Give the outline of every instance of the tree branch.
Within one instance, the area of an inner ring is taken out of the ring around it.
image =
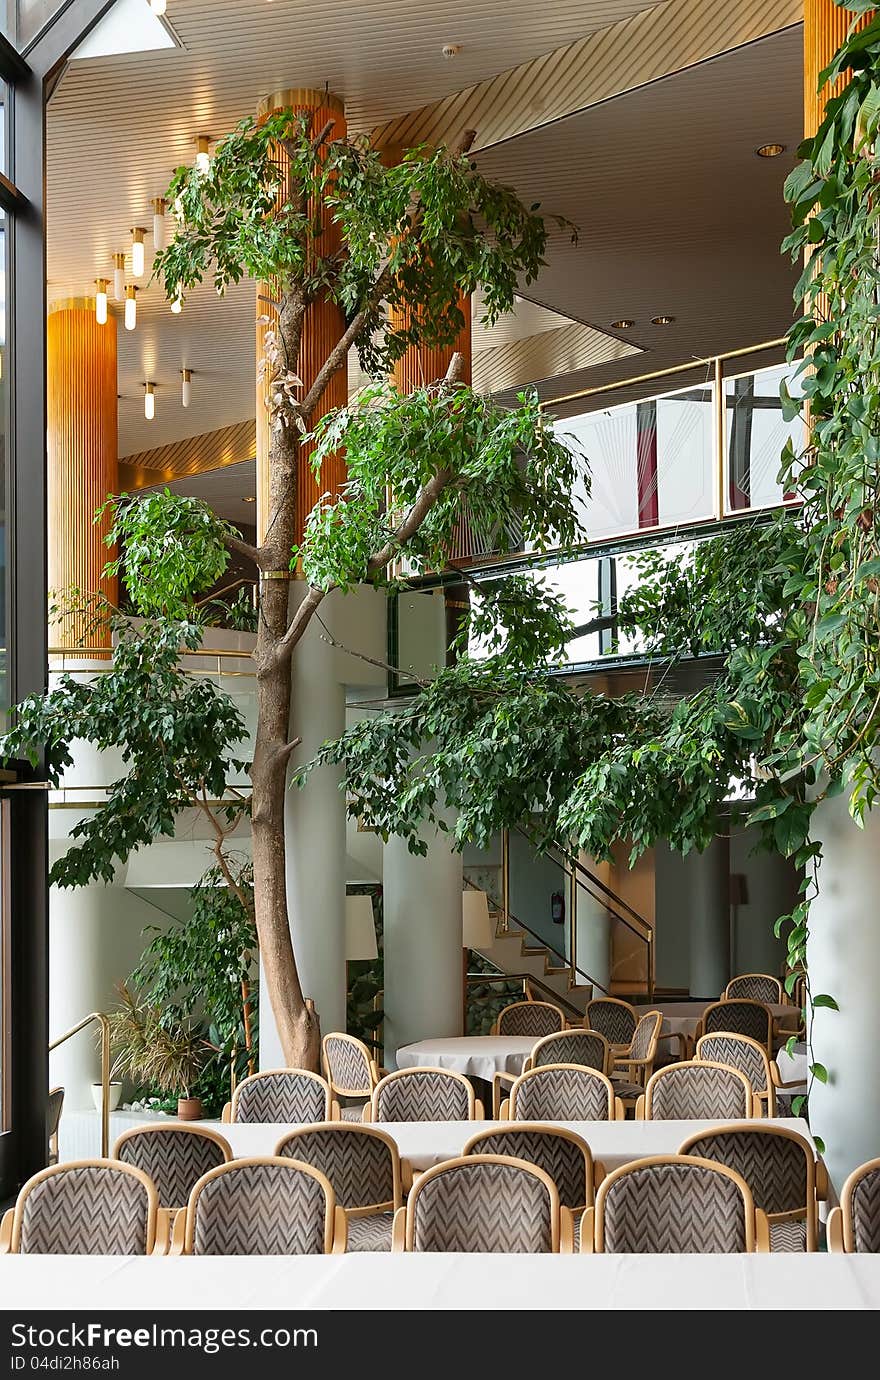
[[[223,537],[224,544],[231,550],[249,560],[260,569],[262,565],[262,558],[260,550],[243,540],[230,534]]]
[[[321,367],[312,385],[300,403],[300,413],[307,422],[333,375],[344,366],[349,349],[357,340],[390,285],[391,277],[387,264],[377,278],[366,304],[356,315]]]
[[[334,648],[350,656],[394,675],[399,674],[399,667],[395,667],[383,660],[355,650],[338,641],[332,634],[324,621],[319,614],[315,614],[324,631],[321,635],[322,639]],[[426,689],[430,682],[413,674],[411,680]]]

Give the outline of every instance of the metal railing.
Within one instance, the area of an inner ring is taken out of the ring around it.
[[[101,1157],[106,1158],[109,1154],[109,1113],[110,1061],[110,1024],[106,1014],[98,1012],[94,1012],[83,1018],[80,1022],[49,1044],[48,1050],[50,1054],[71,1038],[95,1022],[99,1023],[101,1030],[101,1083],[102,1093],[101,1116]]]
[[[576,1020],[578,1024],[582,1024],[584,1013],[571,1002],[530,973],[506,973],[500,972],[495,974],[491,973],[468,973],[467,978],[467,985],[469,989],[474,986],[521,983],[523,997],[528,997],[530,987],[538,989],[547,1001],[562,1008],[565,1014]]]

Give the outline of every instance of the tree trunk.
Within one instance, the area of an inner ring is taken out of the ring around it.
[[[290,656],[277,657],[277,645],[288,625],[291,553],[295,538],[295,500],[299,454],[298,431],[293,427],[273,428],[270,449],[269,519],[263,549],[264,561],[256,651],[258,713],[252,777],[252,828],[255,918],[265,983],[286,1065],[318,1071],[320,1064],[320,1030],[317,1014],[304,998],[294,956],[287,902],[284,820],[289,752],[292,668]],[[296,362],[299,352],[298,331],[292,330],[283,306],[277,323],[289,359]]]

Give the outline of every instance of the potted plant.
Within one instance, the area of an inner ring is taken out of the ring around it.
[[[117,1051],[111,1073],[129,1077],[136,1082],[153,1085],[166,1094],[178,1097],[177,1113],[180,1120],[196,1120],[204,1114],[200,1099],[191,1095],[206,1061],[209,1051],[204,1038],[186,1023],[169,1019],[165,1011],[141,998],[125,984],[119,986],[121,1005],[110,1017],[111,1045]]]

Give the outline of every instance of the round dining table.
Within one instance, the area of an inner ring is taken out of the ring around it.
[[[719,999],[710,1001],[690,1001],[654,1002],[639,1009],[644,1011],[653,1010],[659,1011],[663,1017],[661,1036],[681,1035],[688,1050],[692,1047],[700,1023],[706,1008]],[[795,1029],[800,1018],[799,1008],[790,1005],[765,1003],[773,1018],[774,1024],[780,1032],[789,1027],[789,1034]]]
[[[421,1067],[438,1067],[491,1083],[496,1072],[518,1076],[536,1041],[536,1036],[484,1036],[441,1037],[423,1040],[397,1049],[396,1060],[398,1069]]]

